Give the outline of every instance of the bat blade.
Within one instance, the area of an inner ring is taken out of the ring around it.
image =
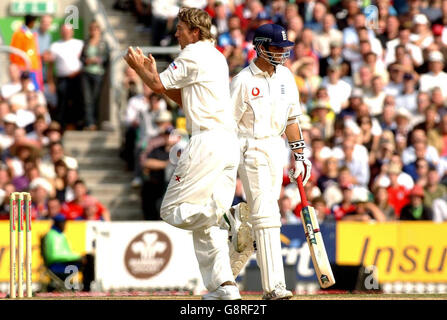
[[[297,183],[303,207],[301,211],[301,219],[304,231],[311,255],[314,267],[319,283],[322,288],[327,288],[335,284],[335,280],[326,251],[323,239],[320,229],[316,213],[314,208],[308,204],[304,188],[302,182],[301,176],[298,176]]]
[[[302,208],[301,217],[304,230],[309,247],[314,267],[319,283],[322,288],[327,288],[335,284],[335,281],[325,247],[322,235],[319,227],[318,222],[314,208],[310,206]]]

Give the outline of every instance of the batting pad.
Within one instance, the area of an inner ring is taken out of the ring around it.
[[[263,289],[265,293],[270,293],[279,285],[285,285],[285,279],[283,263],[281,251],[280,232],[280,228],[267,228],[265,229],[259,229],[254,231],[257,249],[257,262],[261,272],[261,280]]]

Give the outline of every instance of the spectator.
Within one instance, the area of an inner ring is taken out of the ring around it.
[[[413,32],[410,36],[410,41],[422,49],[424,49],[431,45],[434,41],[432,33],[429,26],[429,21],[425,14],[418,14],[413,17],[413,22],[414,26],[413,28]]]
[[[65,154],[61,141],[57,141],[50,144],[49,149],[49,155],[45,155],[42,160],[39,166],[40,171],[43,176],[49,179],[54,179],[56,175],[55,168],[55,163],[59,160],[63,160],[69,169],[78,169],[78,163],[76,159],[72,157]]]
[[[440,178],[437,170],[433,166],[428,170],[427,181],[424,190],[424,205],[430,209],[434,210],[434,201],[437,199],[447,200],[447,186],[440,184]]]
[[[44,86],[41,90],[47,95],[49,93],[47,89],[49,88],[45,85],[47,82],[47,63],[51,61],[51,56],[49,52],[51,44],[53,41],[51,33],[51,28],[53,20],[51,15],[46,14],[40,17],[39,26],[36,30],[39,53],[41,59],[42,69],[42,74]]]
[[[377,186],[379,187],[375,188],[374,195],[374,202],[378,209],[384,214],[386,221],[395,221],[396,219],[396,215],[393,207],[389,204],[388,197],[388,193],[386,188],[382,186]]]
[[[17,116],[13,113],[7,113],[3,118],[3,132],[0,132],[0,147],[3,153],[6,150],[14,143],[15,131],[17,127]]]
[[[423,61],[423,57],[421,49],[410,41],[411,30],[406,26],[401,26],[399,30],[399,37],[395,39],[388,41],[386,45],[386,51],[385,60],[386,66],[394,62],[399,62],[403,64],[398,58],[396,54],[396,48],[401,44],[405,50],[410,54],[412,63],[416,67],[422,66]]]
[[[327,87],[329,97],[331,101],[331,106],[333,110],[337,114],[348,105],[348,100],[350,96],[351,92],[351,86],[345,81],[340,79],[341,73],[341,65],[332,65],[328,67],[328,72],[327,76],[323,78],[322,82],[322,86]]]
[[[383,107],[384,101],[386,94],[384,90],[383,81],[380,76],[373,76],[372,81],[371,92],[366,94],[364,100],[365,104],[368,106],[371,116],[379,116],[383,111]]]
[[[39,177],[32,180],[29,187],[32,201],[31,215],[33,219],[49,219],[49,215],[48,211],[47,202],[50,197],[54,196],[54,191],[49,181],[41,177]]]
[[[96,130],[98,125],[99,101],[104,75],[108,66],[110,51],[107,41],[104,40],[101,34],[101,28],[97,21],[93,20],[89,26],[89,35],[85,42],[80,59],[83,64],[81,75],[81,82],[83,94],[84,114],[84,124],[87,130]]]
[[[415,115],[417,111],[417,99],[418,93],[416,90],[416,82],[414,76],[410,73],[404,73],[403,78],[402,87],[402,91],[397,95],[396,100],[396,104],[397,108],[406,108],[411,114]]]
[[[179,9],[177,1],[173,0],[154,0],[151,2],[152,14],[152,45],[157,46],[165,46],[170,45],[172,39],[171,34],[175,33],[174,21],[178,13]]]
[[[423,201],[424,199],[424,191],[422,187],[416,184],[411,191],[409,195],[410,199],[410,203],[403,207],[400,216],[400,220],[414,220],[419,221],[424,220],[433,221],[433,213],[430,208],[425,206]]]
[[[73,186],[74,195],[74,199],[68,202],[63,203],[62,208],[62,212],[67,220],[84,220],[86,216],[85,208],[89,206],[96,206],[96,212],[94,212],[93,219],[89,211],[89,218],[92,220],[100,220],[101,218],[106,221],[110,221],[110,214],[108,210],[98,201],[87,194],[87,188],[83,180],[78,179]]]
[[[422,74],[420,78],[420,91],[425,92],[429,91],[435,87],[440,87],[442,92],[443,96],[447,97],[447,73],[443,72],[444,64],[444,58],[441,52],[437,51],[434,51],[429,54],[428,62],[429,60],[429,72],[426,74]]]
[[[342,220],[345,216],[352,214],[354,214],[356,210],[356,207],[352,200],[353,194],[354,185],[350,184],[346,184],[348,185],[341,185],[342,195],[342,201],[331,208],[332,215],[333,215],[336,221]]]
[[[84,42],[81,40],[73,38],[74,32],[72,25],[68,24],[63,24],[60,29],[61,39],[57,41],[50,46],[51,59],[50,60],[49,70],[52,70],[54,65],[56,72],[56,82],[52,72],[48,72],[48,82],[51,88],[57,88],[57,99],[58,103],[57,108],[52,115],[52,119],[58,121],[64,130],[70,123],[69,129],[74,128],[74,125],[81,129],[82,111],[82,92],[80,82],[80,73],[82,69],[81,55]]]
[[[142,168],[143,166],[144,181],[141,193],[142,197],[143,212],[145,220],[160,220],[160,210],[161,202],[167,186],[167,182],[171,179],[167,176],[166,169],[170,162],[170,151],[175,144],[179,142],[179,136],[171,134],[172,132],[172,128],[167,128],[159,134],[164,139],[163,144],[155,148],[149,152],[143,161]]]
[[[11,63],[10,62],[8,69],[10,82],[2,85],[0,90],[0,94],[1,98],[7,100],[13,95],[16,93],[20,92],[22,89],[21,76],[21,72],[20,68],[17,64]]]
[[[340,160],[342,166],[347,166],[354,179],[354,183],[365,187],[368,185],[370,177],[370,171],[368,161],[368,152],[365,147],[361,145],[356,142],[354,137],[346,137],[342,143],[342,147],[337,147],[334,152],[336,152],[337,156]]]
[[[401,167],[397,164],[393,164],[388,167],[389,185],[387,188],[388,195],[388,199],[390,206],[392,206],[395,212],[396,217],[400,217],[400,213],[403,207],[408,203],[408,199],[409,189],[402,185],[398,182],[398,178],[401,172]]]
[[[342,220],[347,221],[364,221],[366,222],[371,221],[382,222],[386,220],[385,216],[375,203],[370,201],[369,196],[369,192],[366,188],[360,187],[362,188],[356,188],[352,201],[355,207],[355,210],[347,212],[343,217]]]
[[[331,47],[334,45],[339,48],[341,48],[342,42],[342,32],[334,27],[335,23],[335,19],[333,15],[327,12],[323,17],[322,22],[322,27],[321,31],[319,31],[314,39],[314,47],[316,51],[321,58],[326,58],[330,55]],[[326,75],[326,73],[320,70],[320,74]],[[340,54],[341,57],[341,50],[339,50]]]
[[[311,115],[314,128],[318,128],[320,132],[321,137],[326,140],[330,139],[333,135],[333,128],[334,116],[333,111],[330,105],[324,101],[318,100],[313,103],[310,111],[310,115]]]
[[[33,30],[37,17],[30,15],[26,15],[24,18],[24,24],[13,33],[11,41],[11,46],[24,52],[28,57],[30,61],[30,69],[29,69],[33,85],[35,89],[43,90],[42,64],[41,63],[38,45],[37,34]],[[19,66],[22,72],[29,68],[28,67],[23,59],[19,56],[15,54],[10,54],[10,62]]]
[[[284,196],[279,199],[279,208],[281,216],[281,223],[282,225],[289,224],[298,224],[302,222],[296,216],[293,211],[293,209],[292,202],[290,198],[286,196]]]

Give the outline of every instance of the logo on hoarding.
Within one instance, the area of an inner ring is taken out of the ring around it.
[[[141,279],[148,279],[162,272],[169,262],[172,255],[172,245],[167,235],[159,231],[151,230],[142,233],[135,237],[127,246],[124,259],[125,265],[128,272],[136,278]]]

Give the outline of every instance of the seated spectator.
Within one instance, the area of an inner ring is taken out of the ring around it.
[[[402,208],[400,215],[400,220],[414,220],[419,221],[424,220],[433,221],[433,214],[432,210],[428,207],[424,205],[424,191],[422,187],[418,185],[415,185],[409,194],[410,202]]]
[[[52,219],[62,214],[61,209],[61,203],[58,198],[54,197],[50,197],[47,202],[48,214],[48,218],[51,219]]]
[[[15,133],[17,126],[17,116],[13,113],[9,113],[4,116],[3,121],[3,129],[1,133],[0,131],[0,149],[4,152],[11,146],[13,145],[15,138]]]
[[[420,91],[424,92],[428,92],[435,87],[440,87],[442,92],[443,96],[447,96],[447,73],[443,72],[444,64],[444,58],[441,52],[437,51],[434,51],[429,54],[428,62],[429,60],[429,72],[421,75],[419,82],[420,86]]]
[[[393,164],[389,166],[388,171],[389,180],[390,182],[387,188],[388,195],[388,199],[390,206],[392,206],[395,212],[396,217],[400,217],[401,209],[409,202],[408,195],[410,190],[406,187],[400,184],[398,181],[399,174],[401,173],[401,168],[398,164]]]
[[[96,211],[90,212],[89,210],[89,218],[92,220],[100,220],[101,218],[106,221],[110,221],[110,214],[108,210],[97,200],[93,198],[87,194],[87,187],[83,180],[77,180],[74,184],[73,188],[74,194],[74,199],[68,202],[62,203],[62,214],[69,220],[84,220],[86,216],[85,208],[92,206],[96,207]]]
[[[279,201],[279,208],[281,216],[281,223],[282,225],[291,224],[297,224],[301,223],[301,222],[298,217],[294,214],[293,209],[292,202],[290,198],[286,196],[283,196]]]
[[[341,185],[342,195],[342,200],[341,202],[334,205],[331,209],[332,214],[334,217],[336,221],[342,220],[345,216],[356,213],[356,206],[353,202],[353,193],[354,185],[350,184],[346,184],[348,185]]]
[[[31,181],[29,188],[32,199],[31,215],[33,219],[49,219],[49,215],[48,211],[47,202],[49,198],[54,196],[54,191],[52,185],[45,179],[41,177],[37,177]]]
[[[322,173],[319,177],[317,181],[317,185],[321,191],[322,192],[324,193],[328,186],[332,185],[337,183],[338,173],[339,175],[338,159],[332,156],[330,156],[324,160],[324,163]]]
[[[403,87],[401,91],[396,98],[396,108],[406,108],[412,115],[416,114],[417,110],[417,99],[418,93],[416,90],[416,81],[414,77],[411,73],[404,73],[403,78]]]
[[[18,65],[11,63],[8,68],[10,82],[5,84],[1,85],[0,90],[0,95],[3,99],[7,100],[12,96],[22,90],[21,73],[21,71]],[[33,90],[34,86],[32,86]]]
[[[48,147],[53,143],[58,142],[62,140],[62,129],[59,123],[55,121],[51,121],[51,123],[49,123],[47,128],[44,132],[45,137],[49,138],[48,139],[48,145],[44,146]]]
[[[56,175],[54,181],[55,193],[56,191],[55,197],[62,203],[66,202],[65,195],[66,197],[67,182],[68,168],[64,161],[63,160],[59,160],[54,163],[55,168],[55,171]]]
[[[352,201],[355,207],[355,210],[347,212],[342,219],[344,221],[362,221],[366,222],[370,221],[383,222],[386,220],[385,216],[375,203],[370,201],[369,196],[369,192],[366,188],[360,187],[362,188],[356,188]]]
[[[8,102],[10,103],[12,112],[16,113],[20,110],[26,110],[32,112],[36,105],[42,105],[46,106],[46,99],[42,91],[38,90],[36,91],[33,86],[30,73],[26,71],[23,71],[20,77],[21,85],[21,90],[9,97]],[[20,127],[24,127],[30,123],[25,123]],[[33,122],[34,119],[32,119],[27,122]]]
[[[321,64],[322,58],[327,64],[329,56],[332,60],[335,57],[332,54],[333,48],[337,48],[338,54],[341,59],[342,38],[342,32],[334,27],[335,23],[335,17],[330,13],[325,13],[322,19],[322,29],[316,35],[314,39],[314,48],[315,50],[321,58],[320,61],[320,75],[326,75],[326,69],[321,70]],[[341,60],[336,63],[341,65]]]
[[[84,203],[84,212],[83,219],[91,221],[111,221],[111,216],[109,210],[95,198],[89,195],[85,198]]]
[[[424,188],[424,205],[429,208],[434,209],[433,205],[435,200],[440,199],[447,200],[447,186],[440,183],[440,178],[436,168],[432,167],[428,170],[427,182]]]
[[[327,206],[326,202],[322,196],[318,196],[311,199],[311,203],[315,210],[317,217],[318,223],[321,224],[325,222],[333,221],[333,216],[329,214],[331,213],[330,210],[331,209]]]
[[[57,141],[50,144],[49,149],[49,155],[43,157],[40,163],[39,168],[43,177],[50,179],[55,179],[56,175],[54,164],[59,160],[63,160],[69,169],[78,169],[78,163],[76,159],[70,156],[65,155],[62,143],[61,141]]]
[[[325,101],[320,100],[316,100],[311,106],[310,113],[311,118],[312,116],[312,123],[314,127],[319,129],[321,138],[324,140],[329,140],[333,135],[334,112],[330,105]]]
[[[328,92],[331,102],[331,106],[333,110],[337,114],[348,105],[348,100],[350,96],[351,92],[351,87],[348,83],[341,79],[341,65],[332,65],[328,67],[328,72],[327,76],[323,78],[322,82],[322,86],[327,88]]]
[[[365,94],[364,101],[367,106],[368,106],[371,116],[378,116],[383,113],[383,109],[384,101],[386,94],[384,91],[383,81],[380,76],[374,76],[372,79],[372,84],[371,89],[372,89],[370,93]]]
[[[388,197],[388,193],[386,187],[380,186],[379,186],[374,189],[374,202],[377,207],[379,208],[384,215],[386,221],[395,221],[396,219],[396,215],[393,207],[389,204]]]

